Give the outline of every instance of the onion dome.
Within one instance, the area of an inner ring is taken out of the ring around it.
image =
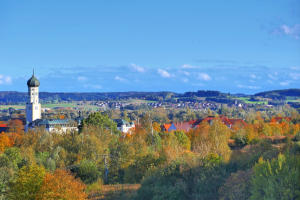
[[[34,71],[32,76],[27,82],[28,87],[39,87],[40,85],[40,83],[38,79],[34,76]]]

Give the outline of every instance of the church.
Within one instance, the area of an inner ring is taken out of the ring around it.
[[[28,97],[29,97],[26,104],[26,124],[25,128],[26,132],[29,129],[33,129],[37,127],[42,127],[46,130],[50,132],[67,133],[65,132],[74,131],[78,131],[77,123],[73,120],[67,119],[42,119],[41,116],[41,105],[39,102],[39,89],[40,83],[38,79],[34,76],[34,70],[32,76],[27,82],[28,90]]]

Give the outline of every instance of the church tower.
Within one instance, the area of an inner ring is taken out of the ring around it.
[[[39,102],[39,89],[40,83],[36,77],[34,75],[34,70],[32,76],[27,82],[28,90],[28,94],[29,98],[26,104],[26,125],[28,128],[28,125],[32,122],[37,119],[41,119],[41,105]]]

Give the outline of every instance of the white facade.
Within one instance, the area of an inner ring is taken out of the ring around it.
[[[77,132],[78,131],[78,127],[74,126],[51,126],[44,128],[47,130],[45,131],[59,133],[61,134],[70,132],[75,131]]]
[[[128,133],[130,130],[131,129],[135,128],[135,125],[133,124],[124,124],[119,127],[118,125],[117,129],[123,133]]]
[[[28,87],[28,92],[29,98],[27,103],[26,104],[26,123],[27,125],[37,119],[41,119],[41,105],[39,102],[39,87]]]

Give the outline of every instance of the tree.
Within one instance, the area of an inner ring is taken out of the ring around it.
[[[8,195],[10,199],[15,200],[21,200],[19,199],[26,200],[34,200],[41,187],[44,179],[45,173],[45,169],[36,165],[32,165],[30,166],[25,166],[22,168],[20,170],[17,174],[14,180],[11,182],[9,194]]]
[[[226,181],[223,186],[219,189],[219,199],[222,200],[241,200],[248,199],[250,196],[250,185],[252,173],[251,169],[246,171],[237,171],[236,173],[232,173],[226,180]]]
[[[84,183],[89,184],[93,183],[93,182],[97,181],[97,180],[101,175],[101,174],[97,167],[96,163],[88,160],[82,160],[79,166],[75,170],[76,176],[80,178]]]
[[[215,153],[222,157],[225,161],[228,161],[230,157],[231,153],[231,151],[228,145],[228,140],[230,136],[230,132],[229,128],[225,125],[218,119],[215,120],[214,119],[212,123],[209,127],[207,123],[200,124],[201,129],[196,130],[196,132],[197,136],[193,139],[193,150],[201,155],[201,157],[205,157],[211,153]]]
[[[254,175],[251,182],[251,200],[262,199],[278,200],[285,199],[295,199],[300,198],[300,156],[287,155],[279,154],[277,158],[270,161],[260,158],[258,162],[254,167]]]
[[[0,133],[0,153],[4,151],[6,149],[4,148],[11,147],[12,145],[10,139],[7,135],[6,133]]]
[[[83,127],[90,126],[94,126],[102,129],[103,130],[110,130],[115,133],[117,132],[117,124],[106,115],[99,112],[95,112],[95,113],[90,114],[87,119],[83,120]]]
[[[37,200],[48,200],[52,199],[54,200],[58,199],[67,200],[83,200],[87,199],[87,194],[84,192],[85,186],[82,182],[74,178],[69,172],[59,169],[57,169],[53,174],[49,173],[46,174],[41,187],[35,198]]]
[[[152,123],[153,128],[156,132],[157,133],[161,132],[161,128],[159,124],[160,123],[154,122],[153,121],[153,125]]]
[[[19,134],[24,130],[24,126],[22,121],[17,119],[15,120],[10,120],[9,122],[9,126],[8,124],[9,128],[9,131],[12,132],[19,133]]]
[[[7,198],[7,192],[9,188],[8,186],[9,182],[13,176],[14,172],[12,168],[4,167],[0,167],[0,200],[6,200]]]
[[[190,140],[186,134],[182,131],[174,131],[174,135],[175,135],[177,139],[179,144],[184,148],[188,150],[192,149],[191,148],[191,144]]]

